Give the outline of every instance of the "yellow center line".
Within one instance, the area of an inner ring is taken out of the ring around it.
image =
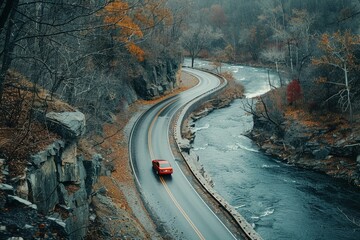
[[[161,109],[155,116],[150,125],[148,132],[148,146],[150,155],[153,160],[154,158],[154,154],[151,146],[152,144],[151,136],[152,134],[152,130],[155,123],[159,116],[165,109],[166,108],[178,99],[175,99],[171,101],[163,107]]]
[[[205,240],[205,238],[199,230],[191,220],[174,196],[163,178],[164,177],[159,176],[159,178],[167,193],[175,205],[190,225],[201,240]],[[152,143],[151,138],[152,130],[156,120],[164,109],[177,100],[173,100],[162,108],[156,115],[151,124],[148,131],[148,146],[151,158],[153,159],[154,158],[154,154],[152,150]]]
[[[163,185],[164,186],[166,191],[175,205],[179,210],[185,218],[190,225],[194,230],[201,240],[205,240],[204,236],[203,236],[199,230],[191,220],[189,216],[188,216],[184,210],[173,195],[171,191],[168,187],[168,186],[163,178],[163,177],[160,176],[160,180]]]

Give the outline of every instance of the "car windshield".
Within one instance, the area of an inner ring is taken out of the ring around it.
[[[170,163],[163,161],[159,162],[160,166],[160,167],[164,168],[162,167],[171,167]]]

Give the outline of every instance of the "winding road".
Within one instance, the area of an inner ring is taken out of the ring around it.
[[[133,128],[130,138],[130,159],[139,189],[146,206],[155,219],[157,225],[163,228],[162,234],[170,238],[177,239],[236,239],[235,237],[204,201],[194,189],[182,172],[172,152],[169,140],[170,122],[180,108],[193,99],[220,85],[220,81],[215,75],[192,69],[184,70],[200,79],[198,85],[180,94],[165,100],[155,105],[147,111],[138,119]],[[153,171],[151,167],[151,159],[166,159],[171,163],[174,169],[173,175],[169,177],[158,177]]]

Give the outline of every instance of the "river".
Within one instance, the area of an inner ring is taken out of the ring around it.
[[[248,100],[244,99],[235,101],[230,107],[218,110],[195,122],[196,135],[193,147],[206,171],[212,178],[215,190],[240,212],[263,238],[267,240],[290,239],[309,240],[360,239],[360,193],[359,189],[347,183],[316,172],[297,168],[264,155],[258,148],[258,146],[244,135],[253,128],[252,117],[243,110],[243,103]],[[222,71],[231,71],[236,79],[244,85],[246,97],[252,97],[264,93],[269,90],[268,79],[277,80],[276,74],[269,72],[265,69],[232,65],[222,65]],[[210,67],[207,61],[195,60],[196,67]],[[184,65],[188,65],[190,61],[186,60]]]

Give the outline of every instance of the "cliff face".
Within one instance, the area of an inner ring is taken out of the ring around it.
[[[360,145],[359,128],[350,125],[345,119],[328,116],[315,118],[304,115],[298,116],[296,118],[285,115],[285,120],[281,126],[283,134],[279,134],[275,127],[264,118],[254,117],[254,127],[250,136],[260,147],[265,153],[292,164],[305,168],[325,173],[336,178],[343,179],[360,187]]]
[[[176,78],[176,73],[180,67],[180,63],[181,59],[172,59],[159,59],[156,65],[144,64],[143,74],[137,76],[134,80],[134,88],[137,93],[141,98],[146,99],[152,99],[162,95],[167,92],[171,91],[177,87]]]
[[[11,184],[0,184],[3,195],[0,208],[4,210],[0,212],[0,239],[6,239],[12,237],[21,237],[25,239],[32,239],[38,237],[77,239],[84,239],[89,221],[89,201],[92,190],[92,186],[96,181],[101,169],[101,157],[95,156],[91,159],[86,160],[78,154],[77,142],[84,132],[85,126],[85,116],[79,112],[64,112],[60,113],[50,112],[45,118],[49,126],[63,138],[49,145],[45,150],[32,155],[23,175],[11,180]],[[3,159],[0,166],[5,174],[7,167]]]

